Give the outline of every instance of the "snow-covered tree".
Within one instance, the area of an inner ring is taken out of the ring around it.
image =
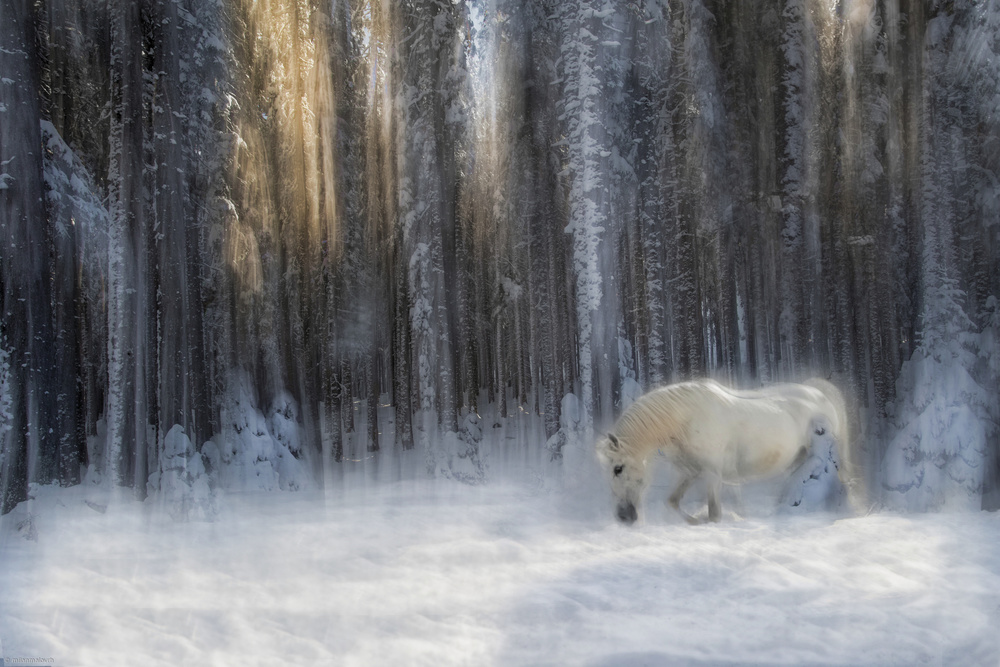
[[[12,388],[11,383],[12,370],[10,364],[10,353],[7,348],[5,337],[0,330],[0,470],[4,469],[4,459],[9,450],[9,441],[14,421]]]
[[[988,437],[996,430],[993,414],[997,395],[980,385],[971,373],[975,359],[973,326],[961,306],[963,295],[953,280],[939,274],[930,278],[936,283],[926,288],[920,342],[912,357],[903,366],[897,385],[893,420],[898,430],[888,446],[885,462],[885,484],[888,504],[911,510],[924,510],[950,506],[979,508],[984,483]]]
[[[957,209],[948,173],[957,166],[953,156],[960,147],[958,127],[949,123],[938,132],[925,134],[922,161],[922,304],[917,348],[901,370],[896,389],[895,424],[897,431],[886,451],[884,482],[889,503],[920,510],[955,504],[979,506],[985,478],[987,435],[995,429],[990,412],[997,395],[983,388],[973,376],[976,354],[977,330],[963,307],[967,296],[958,284],[954,227]],[[927,63],[931,73],[923,102],[925,126],[934,127],[950,109],[950,89],[943,78],[953,16],[943,11],[928,23],[926,39]]]

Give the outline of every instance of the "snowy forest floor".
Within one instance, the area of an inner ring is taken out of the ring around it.
[[[89,499],[95,489],[38,487],[34,498],[0,520],[0,638],[4,657],[42,657],[59,666],[96,665],[728,665],[743,664],[905,665],[928,664],[996,665],[1000,656],[1000,515],[993,513],[903,515],[882,513],[854,519],[819,513],[792,515],[777,513],[760,500],[730,503],[721,524],[690,527],[662,506],[667,484],[663,475],[648,495],[644,520],[630,529],[614,523],[609,495],[593,474],[563,475],[544,466],[533,474],[509,474],[482,488],[416,478],[387,482],[362,471],[345,477],[333,491],[281,492],[223,496],[214,522],[174,522],[151,501],[118,500],[105,507]]]

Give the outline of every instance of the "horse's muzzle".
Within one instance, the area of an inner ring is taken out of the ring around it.
[[[623,523],[627,525],[633,524],[638,519],[637,511],[634,505],[630,502],[626,502],[618,505],[617,510],[617,518]]]

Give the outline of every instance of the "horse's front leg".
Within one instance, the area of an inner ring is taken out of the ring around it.
[[[720,480],[714,479],[708,483],[708,520],[711,522],[719,522],[721,518],[721,505],[719,500]]]
[[[692,473],[685,476],[668,498],[669,505],[674,509],[691,525],[697,525],[702,522],[685,512],[680,507],[680,502],[683,496],[698,475],[698,473]]]
[[[697,475],[687,475],[678,485],[668,499],[668,503],[676,510],[680,511],[680,501]]]

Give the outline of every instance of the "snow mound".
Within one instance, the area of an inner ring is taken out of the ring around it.
[[[839,462],[837,452],[836,442],[827,431],[822,435],[813,434],[808,457],[789,477],[781,502],[787,508],[794,508],[798,510],[823,510],[832,511],[838,509],[842,504],[846,495],[838,477]]]
[[[1000,515],[989,513],[881,514],[843,521],[827,514],[773,516],[692,528],[668,512],[626,530],[615,522],[605,497],[588,486],[537,493],[513,483],[470,486],[443,480],[412,480],[374,485],[361,474],[324,493],[258,493],[229,498],[218,521],[178,523],[132,499],[96,509],[82,502],[86,488],[35,487],[31,499],[0,519],[0,641],[7,656],[52,656],[56,665],[348,665],[745,665],[997,665],[1000,658],[998,590],[1000,586]],[[171,441],[177,455],[191,455],[181,433]]]

